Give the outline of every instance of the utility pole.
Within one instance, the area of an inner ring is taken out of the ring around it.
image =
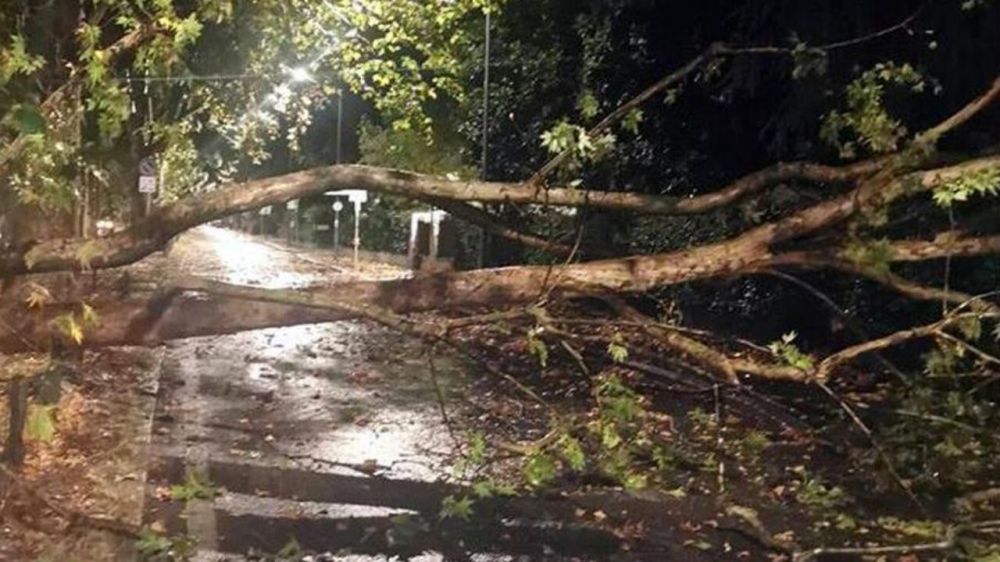
[[[343,88],[340,88],[338,95],[337,122],[336,141],[336,163],[341,164],[342,128],[343,93]]]
[[[487,7],[485,14],[483,76],[482,143],[481,170],[481,180],[488,181],[488,148],[489,104],[491,37],[491,16],[490,11]],[[479,228],[479,247],[477,268],[484,268],[487,237],[484,229]]]
[[[490,69],[491,29],[491,20],[490,11],[487,9],[485,13],[485,40],[483,70],[483,92],[482,141],[482,151],[481,172],[482,180],[487,181],[488,149],[488,133],[489,121],[488,117],[489,105]]]

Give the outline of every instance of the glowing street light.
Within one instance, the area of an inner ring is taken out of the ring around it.
[[[293,82],[299,83],[308,82],[313,80],[312,76],[308,69],[304,67],[296,67],[289,70],[289,73]]]

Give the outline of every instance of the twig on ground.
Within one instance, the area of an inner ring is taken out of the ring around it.
[[[947,529],[943,538],[939,541],[907,545],[876,546],[860,547],[819,547],[796,553],[793,557],[794,562],[806,562],[821,556],[842,556],[847,555],[868,556],[925,552],[947,551],[956,547],[959,539],[962,535],[979,532],[993,532],[1000,529],[1000,520],[989,520],[977,522],[951,525]]]
[[[427,358],[429,375],[441,416],[442,420],[457,451],[462,451],[461,442],[457,436],[447,411],[446,401],[438,380],[437,371],[434,361],[433,356],[435,352],[435,346],[430,346],[424,350]]]
[[[723,425],[721,409],[720,384],[717,382],[713,384],[713,391],[715,410],[714,414],[716,425],[716,455],[718,458],[717,465],[717,482],[719,494],[725,494],[726,490],[725,485],[725,465],[722,454],[724,448]]]
[[[892,460],[878,439],[850,405],[826,384],[821,380],[817,379],[812,381],[827,394],[830,398],[834,400],[866,437],[892,478],[914,504],[926,516],[927,509],[913,491],[911,487],[901,476],[896,469]]]

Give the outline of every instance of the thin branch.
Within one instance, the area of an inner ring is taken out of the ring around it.
[[[825,358],[814,370],[814,375],[817,380],[822,381],[828,379],[834,369],[865,354],[911,341],[937,335],[945,328],[961,320],[971,318],[998,317],[994,313],[970,313],[954,314],[932,323],[895,332],[889,335],[846,348]]]
[[[587,132],[588,136],[593,137],[598,135],[625,117],[633,110],[649,99],[673,85],[682,81],[708,61],[715,57],[721,45],[713,44],[678,69],[662,78],[613,111]],[[526,183],[530,186],[537,186],[553,171],[561,165],[572,153],[572,149],[567,149],[553,157],[540,168]]]
[[[626,117],[631,111],[644,103],[649,99],[673,85],[681,82],[702,66],[720,56],[726,56],[756,54],[791,54],[794,49],[779,47],[733,47],[720,43],[714,43],[678,69],[665,76],[613,111],[587,132],[588,137],[595,137]],[[834,50],[867,42],[905,29],[917,19],[926,6],[921,6],[905,19],[889,27],[862,36],[815,47],[821,50]],[[559,153],[544,164],[526,183],[530,186],[537,186],[543,181],[572,154],[572,150],[568,149]]]
[[[821,301],[829,308],[863,341],[871,340],[871,336],[849,315],[827,295],[811,284],[797,277],[775,270],[764,270],[764,273],[783,279],[805,290]],[[877,354],[878,360],[905,385],[909,383],[902,371],[881,354]]]
[[[457,451],[461,451],[461,443],[456,434],[447,410],[445,397],[439,383],[437,371],[433,356],[435,352],[435,346],[431,345],[425,351],[427,359],[429,375],[443,422]]]
[[[827,51],[840,49],[858,45],[907,29],[922,13],[931,2],[929,0],[904,19],[892,25],[870,33],[852,38],[816,46],[811,48],[816,50]],[[723,54],[737,55],[746,54],[791,54],[794,50],[786,47],[764,46],[757,47],[724,47],[719,51]]]
[[[548,240],[505,224],[485,211],[464,202],[449,199],[437,198],[427,200],[432,204],[454,216],[469,223],[480,226],[486,231],[496,235],[519,243],[525,246],[558,256],[566,256],[572,253],[571,248],[563,244]]]
[[[813,382],[823,390],[848,416],[852,421],[864,434],[891,476],[900,488],[905,492],[908,497],[921,511],[924,515],[928,514],[926,508],[913,491],[910,485],[899,474],[892,459],[867,425],[847,402],[836,393],[821,379],[816,378]]]
[[[980,96],[940,123],[926,130],[915,139],[918,144],[933,144],[942,136],[962,125],[995,101],[1000,97],[1000,75],[994,79],[990,88]]]
[[[1000,520],[988,520],[977,522],[951,525],[946,529],[944,537],[938,541],[908,545],[857,547],[820,547],[797,553],[793,558],[794,562],[806,562],[818,557],[827,555],[840,556],[848,555],[863,556],[872,556],[890,554],[900,554],[922,552],[947,551],[956,547],[958,538],[965,534],[996,531],[1000,524]]]
[[[935,335],[951,342],[965,349],[978,357],[985,362],[994,364],[995,365],[1000,365],[1000,358],[987,352],[968,342],[960,338],[958,338],[940,329]]]

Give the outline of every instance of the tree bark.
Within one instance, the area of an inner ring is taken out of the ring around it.
[[[100,326],[86,335],[87,346],[140,345],[187,337],[232,333],[252,329],[343,320],[366,315],[359,307],[367,306],[397,314],[437,310],[458,310],[531,303],[543,297],[572,297],[619,293],[638,293],[662,286],[751,273],[780,266],[837,267],[826,253],[792,252],[775,255],[753,240],[737,240],[665,254],[603,260],[562,266],[520,266],[442,274],[387,281],[358,281],[307,290],[279,291],[234,286],[193,278],[167,280],[159,294],[91,302],[101,317]],[[16,318],[0,324],[0,352],[11,353],[45,348],[52,339],[52,320],[74,309],[51,306],[40,313],[11,315]],[[894,260],[911,261],[1000,253],[1000,236],[962,240],[960,245],[928,241],[900,241],[888,247]]]

